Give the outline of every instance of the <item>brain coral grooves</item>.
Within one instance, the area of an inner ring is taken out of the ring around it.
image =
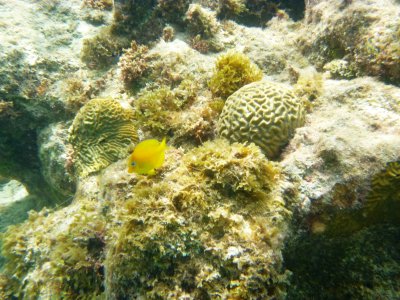
[[[90,100],[85,106],[81,108],[74,120],[70,130],[69,140],[73,147],[74,153],[74,162],[76,174],[79,176],[84,177],[107,166],[111,163],[127,155],[127,149],[130,144],[137,141],[137,134],[133,122],[134,115],[132,110],[123,108],[118,102],[110,98],[103,99],[98,99]]]
[[[252,142],[261,148],[269,159],[274,159],[280,154],[280,150],[288,143],[296,128],[304,125],[304,108],[302,103],[292,92],[288,87],[282,84],[268,81],[259,81],[244,86],[229,97],[226,102],[218,122],[218,131],[219,135],[228,139],[233,142]]]

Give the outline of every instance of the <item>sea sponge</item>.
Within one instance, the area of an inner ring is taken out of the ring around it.
[[[137,141],[137,134],[133,123],[134,115],[133,110],[123,108],[118,102],[110,98],[98,98],[90,101],[84,106],[80,110],[74,120],[70,130],[69,141],[72,145],[74,151],[75,171],[78,176],[84,177],[107,166],[111,163],[127,155],[127,149],[132,143]]]
[[[233,51],[229,51],[218,58],[216,64],[216,68],[212,77],[209,83],[209,87],[214,96],[226,98],[243,86],[254,81],[258,81],[262,79],[262,71],[254,64],[250,60],[247,56],[241,53]]]
[[[249,84],[240,89],[228,98],[223,109],[218,122],[218,134],[223,137],[227,138],[233,142],[252,142],[261,148],[269,159],[275,159],[280,154],[280,150],[288,143],[296,128],[304,125],[305,114],[303,104],[292,92],[286,85],[281,84],[268,81],[262,81]]]

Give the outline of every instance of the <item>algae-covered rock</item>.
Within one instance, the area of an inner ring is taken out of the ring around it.
[[[47,183],[55,189],[59,193],[65,196],[69,196],[72,195],[75,189],[75,183],[68,169],[69,159],[70,159],[68,151],[68,126],[63,123],[50,124],[50,125],[42,130],[41,131],[38,137],[39,158],[41,163],[41,168],[43,176]]]
[[[75,169],[78,176],[84,177],[93,172],[97,171],[115,161],[127,155],[127,147],[137,140],[136,130],[133,124],[133,119],[134,115],[132,110],[123,108],[119,102],[110,98],[100,99],[93,99],[81,108],[74,120],[70,130],[69,140],[72,145],[74,153]]]
[[[31,210],[28,220],[18,226],[10,226],[2,239],[2,254],[6,260],[2,277],[0,277],[0,295],[5,294],[11,297],[22,299],[48,299],[52,298],[63,299],[92,298],[101,294],[103,290],[103,271],[102,262],[104,242],[103,238],[105,222],[103,217],[98,212],[96,208],[96,201],[83,201],[54,212],[44,209],[38,213]]]
[[[248,147],[238,144],[229,145],[225,140],[217,140],[192,150],[179,159],[180,163],[173,162],[176,158],[167,158],[166,166],[176,166],[172,171],[165,174],[163,180],[152,181],[147,179],[141,179],[131,188],[132,197],[126,201],[110,204],[117,226],[112,229],[110,235],[115,237],[106,258],[106,277],[107,295],[110,299],[129,298],[177,298],[185,296],[190,298],[207,299],[215,297],[224,299],[234,297],[246,299],[256,297],[267,298],[282,295],[280,289],[284,275],[280,267],[280,247],[285,230],[288,215],[279,192],[280,178],[279,166],[266,160],[258,148],[253,145]],[[113,195],[109,185],[104,194]]]
[[[400,70],[398,63],[400,52],[400,46],[399,39],[400,35],[398,17],[400,10],[399,4],[389,0],[371,1],[307,1],[307,23],[304,34],[300,36],[302,50],[316,66],[321,67],[339,59],[344,59],[349,62],[351,74],[377,76],[384,80],[399,83],[400,77]]]
[[[301,234],[290,239],[284,253],[286,267],[293,272],[292,278],[288,292],[287,299],[313,299],[317,294],[320,299],[396,299],[400,297],[400,286],[398,278],[400,274],[400,245],[399,241],[400,227],[385,224],[370,228],[366,228],[354,234],[346,235],[333,239],[329,236]]]
[[[397,279],[400,273],[399,258],[399,236],[400,186],[399,182],[400,124],[399,89],[370,78],[360,78],[352,80],[325,80],[322,93],[309,116],[309,123],[298,130],[287,149],[282,164],[290,182],[299,182],[297,195],[289,190],[288,198],[295,202],[299,214],[294,225],[293,235],[287,241],[284,252],[285,265],[293,274],[288,292],[288,299],[307,299],[317,297],[324,299],[395,299],[399,297],[400,286]]]
[[[277,157],[282,149],[289,141],[293,135],[296,128],[304,124],[305,113],[302,103],[292,92],[288,87],[282,84],[266,81],[261,81],[249,84],[240,89],[228,98],[220,116],[218,123],[218,131],[219,135],[225,137],[231,141],[254,143],[261,148],[268,158],[273,159]]]
[[[265,159],[259,148],[253,145],[231,144],[224,140],[215,140],[184,154],[181,150],[171,149],[167,152],[165,164],[154,177],[127,174],[125,161],[120,161],[111,165],[98,175],[80,179],[74,202],[67,207],[54,211],[44,210],[39,213],[32,213],[26,222],[9,228],[3,236],[2,254],[6,259],[3,273],[0,277],[0,295],[22,298],[92,299],[99,296],[108,299],[175,299],[183,296],[196,299],[261,298],[265,299],[283,296],[286,274],[282,268],[281,251],[291,213],[287,211],[281,193],[282,179],[280,165]]]

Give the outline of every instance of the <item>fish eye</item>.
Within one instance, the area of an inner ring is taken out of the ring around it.
[[[134,166],[132,167],[136,166],[136,162],[131,162],[131,166]]]

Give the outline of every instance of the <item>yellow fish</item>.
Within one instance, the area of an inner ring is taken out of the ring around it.
[[[144,140],[137,145],[128,160],[128,172],[130,173],[135,172],[139,174],[144,174],[151,175],[155,174],[155,169],[161,167],[164,161],[165,156],[166,142],[165,136],[161,142],[160,142],[155,139]]]

